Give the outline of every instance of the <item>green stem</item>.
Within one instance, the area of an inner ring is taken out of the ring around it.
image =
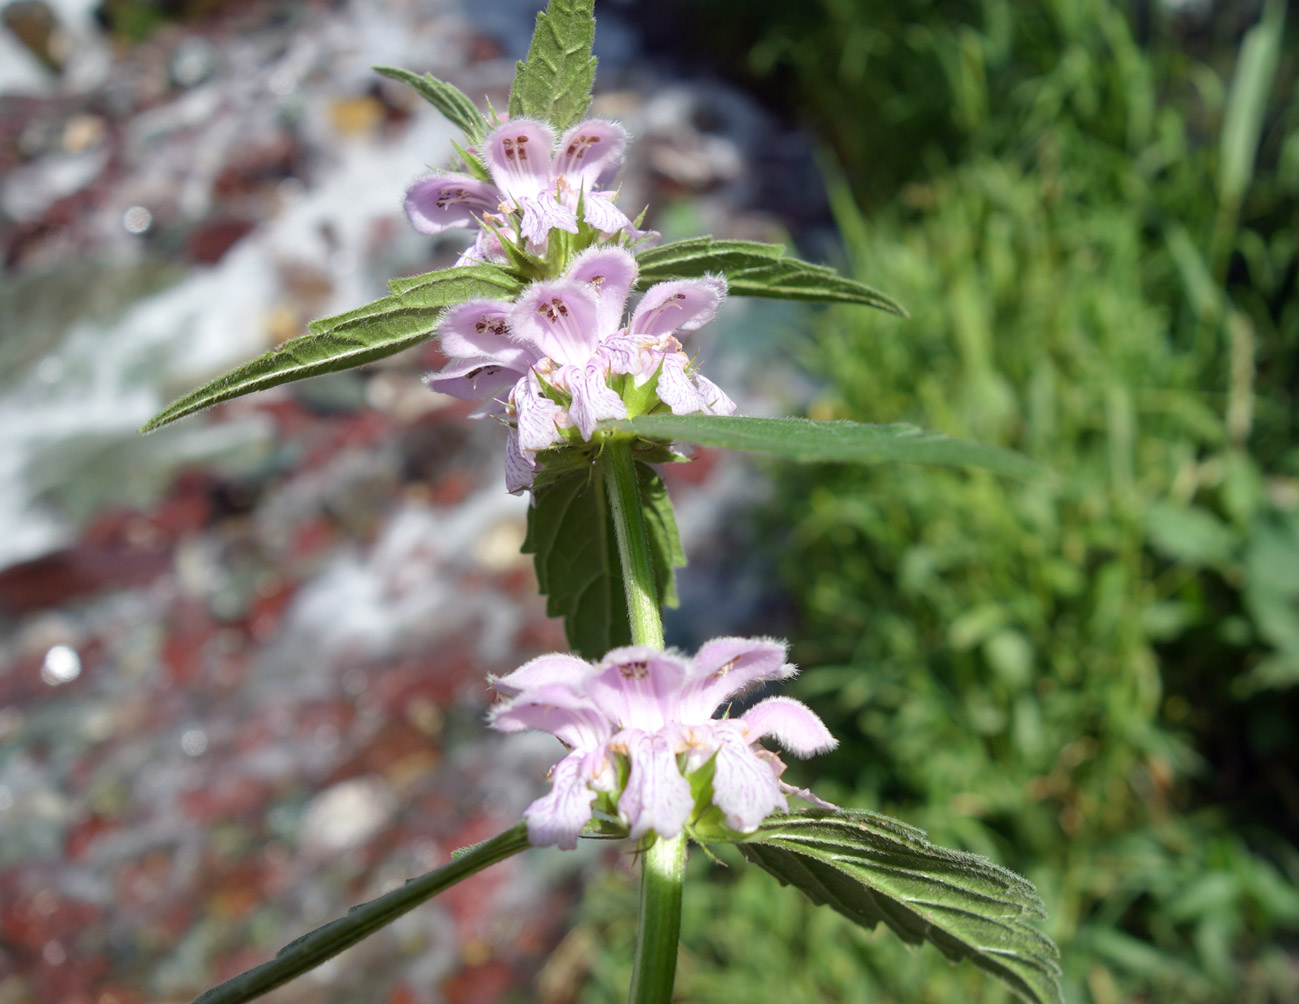
[[[661,649],[665,646],[656,586],[648,539],[643,516],[641,499],[629,442],[615,440],[607,444],[602,455],[606,492],[614,525],[631,629],[632,643]]]
[[[271,960],[244,972],[209,990],[196,999],[194,1004],[244,1004],[323,963],[439,893],[482,870],[530,847],[525,824],[520,823],[507,831],[453,855],[452,861],[437,870],[409,880],[403,885],[375,899],[352,908],[347,914],[291,942]]]
[[[670,1004],[674,984],[681,919],[681,910],[687,837],[682,833],[670,839],[659,838],[644,852],[641,891],[640,922],[629,1004]]]
[[[674,984],[681,919],[681,910],[687,840],[684,832],[670,839],[656,838],[643,851],[639,929],[629,1004],[670,1004]],[[627,441],[614,440],[607,445],[603,454],[606,491],[616,535],[633,643],[660,649],[665,647],[656,585],[633,458]]]

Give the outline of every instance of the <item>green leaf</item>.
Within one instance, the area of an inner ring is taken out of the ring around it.
[[[1286,4],[1281,0],[1266,0],[1260,21],[1245,34],[1235,68],[1221,133],[1218,184],[1219,197],[1223,202],[1234,206],[1240,203],[1253,175],[1255,159],[1267,107],[1268,96],[1277,78],[1276,69],[1284,34]]]
[[[534,504],[529,510],[526,536],[522,551],[533,554],[540,591],[547,596],[547,614],[564,617],[566,636],[572,649],[587,659],[601,658],[609,649],[632,642],[626,598],[602,473],[598,463],[561,477],[534,490]],[[677,605],[673,568],[685,565],[671,504],[661,478],[651,468],[638,462],[636,469],[660,605]]]
[[[446,118],[463,131],[471,143],[480,143],[488,131],[486,121],[471,100],[457,88],[426,73],[422,77],[410,71],[395,67],[374,66],[375,72],[408,85],[438,109]]]
[[[697,415],[679,416],[661,414],[601,423],[601,427],[619,430],[651,439],[690,441],[700,445],[764,453],[801,462],[832,462],[866,464],[888,461],[899,461],[961,467],[978,467],[999,474],[1022,478],[1041,476],[1045,472],[1034,460],[1009,450],[957,440],[938,433],[900,424],[874,425],[842,421],[825,422],[798,418],[759,418]]]
[[[642,512],[647,534],[659,597],[660,607],[677,608],[679,601],[675,584],[674,569],[688,564],[680,540],[673,507],[664,483],[657,473],[646,464],[636,464],[636,470],[642,502]]]
[[[550,0],[545,12],[539,14],[526,61],[517,64],[516,73],[509,96],[508,109],[511,118],[529,118],[549,122],[560,132],[581,121],[590,103],[596,64],[591,52],[595,31],[594,0]]]
[[[638,255],[638,287],[643,288],[655,282],[698,277],[710,272],[724,272],[731,292],[737,295],[819,302],[833,302],[874,307],[903,317],[908,316],[904,308],[880,292],[855,280],[840,275],[831,268],[784,256],[784,246],[750,241],[715,240],[710,237],[698,237],[653,248]]]
[[[941,848],[929,842],[922,831],[885,816],[862,810],[809,809],[773,817],[737,845],[744,856],[785,884],[797,887],[818,905],[827,905],[868,930],[882,921],[908,944],[932,943],[952,961],[968,960],[1001,981],[1019,997],[1034,1004],[1063,1004],[1058,951],[1054,943],[1031,924],[1046,915],[1036,891],[1026,879],[978,855]]]
[[[1143,517],[1147,535],[1154,549],[1173,559],[1212,567],[1225,565],[1233,558],[1239,536],[1230,526],[1205,509],[1196,506],[1179,504],[1170,500],[1160,499],[1149,503]]]
[[[510,299],[522,289],[522,283],[509,273],[498,267],[489,265],[474,265],[439,270],[414,276],[394,278],[388,284],[391,291],[400,298],[404,305],[433,305],[444,307],[477,298]]]
[[[254,999],[318,966],[347,948],[357,943],[439,893],[484,869],[529,848],[526,826],[521,823],[499,835],[456,854],[450,863],[434,871],[408,881],[401,887],[350,910],[347,915],[331,922],[288,944],[270,961],[246,971],[200,995],[193,1004],[241,1004]]]
[[[432,335],[438,317],[444,307],[476,297],[503,298],[517,292],[521,285],[502,271],[488,265],[443,270],[404,281],[411,284],[409,295],[385,297],[355,309],[309,323],[310,334],[295,338],[182,396],[146,423],[139,432],[147,433],[180,418],[231,399],[293,381],[363,365],[425,341]]]
[[[782,258],[785,252],[783,245],[752,241],[718,240],[708,236],[700,236],[654,247],[637,254],[640,285],[677,278],[697,277],[709,272],[725,272],[767,265]]]

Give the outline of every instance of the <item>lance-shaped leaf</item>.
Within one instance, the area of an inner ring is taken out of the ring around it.
[[[487,133],[487,123],[472,101],[457,88],[426,73],[422,76],[400,68],[385,66],[374,66],[374,71],[391,79],[407,84],[433,105],[451,122],[463,131],[471,143],[480,143]]]
[[[584,658],[596,659],[612,648],[632,643],[626,597],[602,473],[597,465],[562,476],[534,490],[534,504],[529,511],[523,552],[533,554],[540,591],[547,596],[547,615],[563,617],[568,644]],[[638,462],[636,470],[660,606],[677,606],[673,569],[686,564],[671,504],[661,478],[649,467]]]
[[[531,118],[549,122],[560,132],[582,120],[589,106],[597,62],[591,54],[595,31],[594,0],[550,0],[545,11],[539,14],[526,60],[517,64],[516,73],[509,95],[508,108],[511,118]]]
[[[628,432],[650,439],[693,442],[700,445],[763,453],[800,462],[834,462],[863,464],[898,461],[961,467],[978,467],[999,474],[1023,478],[1041,476],[1045,471],[1034,461],[1013,451],[964,441],[904,424],[875,425],[843,421],[816,421],[798,418],[754,418],[738,416],[676,415],[658,414],[601,423],[601,427]]]
[[[448,306],[476,298],[512,298],[522,287],[522,282],[506,271],[493,265],[473,265],[439,270],[414,276],[393,278],[388,284],[390,289],[405,304]]]
[[[423,342],[430,337],[443,308],[475,297],[496,298],[512,296],[521,286],[505,272],[490,266],[473,266],[443,270],[414,278],[409,296],[388,296],[343,313],[309,323],[309,334],[291,340],[182,396],[145,424],[140,431],[149,432],[178,419],[224,401],[289,382],[363,365]]]
[[[738,295],[817,302],[832,302],[868,306],[906,317],[906,311],[886,295],[856,280],[840,275],[828,266],[813,264],[785,255],[783,246],[750,241],[716,240],[710,237],[698,237],[648,249],[638,255],[638,288],[644,288],[653,283],[674,279],[698,277],[708,272],[725,274],[731,293]]]
[[[488,867],[529,848],[526,826],[521,823],[495,837],[454,854],[450,863],[434,871],[407,881],[403,886],[366,903],[353,907],[347,914],[297,939],[281,949],[274,959],[238,975],[199,996],[193,1004],[244,1004],[305,973],[367,937],[417,906],[450,887]]]
[[[818,905],[827,905],[868,930],[882,922],[909,944],[932,943],[952,961],[968,960],[1004,983],[1015,995],[1034,1004],[1063,1004],[1058,949],[1032,922],[1046,915],[1038,895],[1029,881],[979,855],[937,847],[926,839],[924,832],[893,819],[868,811],[810,809],[769,818],[758,831],[738,844],[743,855],[785,884],[797,887]]]
[[[767,265],[784,257],[786,248],[782,245],[751,241],[719,240],[709,236],[699,236],[653,247],[637,254],[638,279],[641,286],[676,278],[698,277],[708,272],[728,272]]]

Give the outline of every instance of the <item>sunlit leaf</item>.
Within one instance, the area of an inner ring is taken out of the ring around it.
[[[922,831],[885,816],[861,810],[806,809],[792,814],[774,816],[738,845],[744,856],[786,884],[799,888],[817,905],[827,905],[868,930],[882,922],[909,944],[932,943],[952,961],[968,960],[1001,981],[1019,997],[1034,1004],[1063,1004],[1058,951],[1054,943],[1032,925],[1045,914],[1037,893],[1026,879],[978,855],[941,848],[929,842]]]
[[[400,68],[375,65],[374,70],[380,74],[408,85],[433,105],[451,122],[462,130],[472,143],[478,143],[485,137],[487,130],[486,121],[472,101],[457,88],[426,73],[422,76]]]
[[[841,421],[827,422],[796,418],[752,418],[735,416],[675,415],[651,415],[602,423],[604,427],[630,432],[646,438],[692,442],[700,445],[763,453],[800,462],[831,462],[865,464],[894,461],[986,469],[994,473],[1025,478],[1042,475],[1044,470],[1028,457],[1004,449],[966,442],[907,425],[875,425]]]
[[[178,419],[224,401],[289,382],[363,365],[418,344],[432,336],[438,316],[445,307],[476,297],[501,298],[513,295],[521,286],[506,273],[489,265],[441,270],[404,281],[410,289],[407,295],[385,297],[349,311],[309,323],[309,334],[291,340],[209,382],[178,399],[144,425],[140,432],[149,432]]]
[[[403,886],[350,910],[347,914],[289,943],[272,960],[242,973],[200,995],[193,1004],[241,1004],[254,999],[309,971],[389,924],[412,909],[470,876],[529,848],[526,827],[521,823],[495,837],[454,854],[450,863],[434,871],[407,881]]]
[[[875,289],[838,273],[828,267],[785,256],[783,246],[750,241],[716,240],[710,237],[698,237],[652,248],[637,255],[639,269],[638,286],[644,288],[652,283],[674,279],[699,277],[707,273],[724,273],[730,290],[735,295],[819,302],[831,302],[869,306],[902,316],[908,316],[900,305]]]
[[[388,284],[390,289],[406,305],[429,305],[446,306],[476,298],[511,298],[522,288],[522,283],[503,269],[490,265],[473,265],[439,270],[414,276],[393,278]]]
[[[539,13],[526,60],[518,64],[509,97],[508,109],[511,118],[529,118],[550,122],[559,132],[581,121],[590,103],[596,64],[591,52],[595,31],[594,0],[550,0],[545,12]]]
[[[784,257],[785,249],[783,245],[741,240],[719,240],[709,236],[699,236],[653,247],[636,255],[641,286],[667,279],[699,276],[707,272],[724,272],[767,265]]]

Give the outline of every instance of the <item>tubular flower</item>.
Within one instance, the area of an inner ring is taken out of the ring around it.
[[[441,319],[438,331],[448,366],[426,379],[431,388],[457,397],[487,399],[479,415],[500,415],[510,426],[506,458],[507,488],[514,493],[532,485],[539,452],[576,440],[589,443],[599,420],[643,414],[662,405],[676,414],[732,414],[736,405],[715,384],[694,372],[677,336],[694,331],[713,318],[727,290],[721,277],[669,281],[650,287],[624,326],[624,306],[637,277],[634,255],[618,247],[593,247],[575,257],[562,278],[532,283],[514,303],[476,299],[450,309]]]
[[[634,840],[652,832],[671,838],[715,808],[729,830],[751,833],[774,811],[787,809],[788,792],[819,801],[779,780],[786,765],[757,741],[770,736],[789,752],[804,758],[838,745],[819,718],[803,704],[788,697],[768,697],[737,718],[713,718],[715,712],[738,694],[760,683],[790,678],[797,670],[785,660],[787,644],[769,639],[718,638],[705,644],[692,659],[678,653],[637,646],[614,649],[595,665],[563,653],[542,656],[491,683],[506,698],[490,712],[491,727],[508,732],[535,729],[553,733],[570,751],[551,770],[551,793],[533,802],[525,812],[530,843],[572,849],[597,807],[620,819]]]
[[[634,239],[644,236],[614,204],[615,192],[606,190],[621,163],[627,135],[619,125],[603,120],[587,120],[567,130],[556,147],[552,128],[538,120],[516,119],[497,126],[484,140],[481,152],[491,182],[456,173],[437,174],[417,181],[407,190],[404,204],[410,223],[419,232],[432,235],[449,228],[479,228],[478,238],[457,264],[506,263],[499,238],[513,239],[515,223],[528,251],[544,255],[550,229],[579,233],[579,218],[606,238],[623,231]]]

